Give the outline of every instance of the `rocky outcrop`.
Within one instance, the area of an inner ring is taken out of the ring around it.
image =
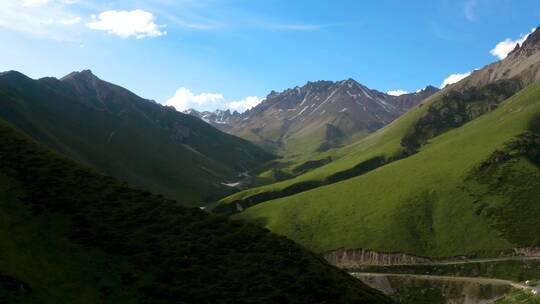
[[[337,250],[326,253],[324,257],[331,264],[343,268],[351,268],[369,265],[396,265],[419,264],[432,262],[431,258],[417,256],[401,253],[385,253],[362,249],[339,249]]]

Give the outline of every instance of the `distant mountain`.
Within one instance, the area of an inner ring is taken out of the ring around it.
[[[263,102],[252,109],[241,114],[228,111],[206,112],[201,113],[193,110],[186,112],[198,117],[227,132],[244,138],[254,142],[268,149],[285,153],[296,153],[318,151],[322,151],[358,140],[388,124],[424,99],[436,93],[439,89],[429,86],[416,93],[394,96],[369,89],[352,79],[336,82],[326,81],[308,82],[305,86],[292,88],[280,93],[272,92]]]
[[[92,166],[104,173],[175,199],[185,204],[201,205],[233,191],[226,184],[236,180],[245,172],[269,160],[270,155],[247,141],[222,132],[202,121],[151,101],[142,98],[123,88],[100,79],[87,70],[72,73],[61,79],[49,78],[33,80],[17,72],[7,72],[0,74],[0,117],[18,127],[38,141],[63,154]]]
[[[217,303],[229,304],[238,303],[393,303],[390,299],[365,285],[348,274],[329,265],[316,255],[287,239],[250,224],[214,216],[196,208],[181,207],[177,202],[126,185],[111,177],[107,177],[47,149],[0,119],[0,239],[2,246],[0,252],[0,303],[144,303],[148,304]]]
[[[226,131],[230,130],[231,125],[240,118],[241,114],[236,111],[232,112],[230,110],[226,110],[204,111],[198,111],[194,109],[188,109],[183,113],[197,117],[219,129],[226,132]]]

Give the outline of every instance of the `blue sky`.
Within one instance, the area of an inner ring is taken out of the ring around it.
[[[430,84],[438,86],[450,75],[469,72],[495,60],[516,42],[540,23],[540,6],[536,0],[478,0],[380,1],[252,0],[150,0],[145,1],[51,0],[0,0],[0,70],[18,70],[34,78],[49,76],[61,77],[75,70],[90,69],[101,78],[123,86],[146,98],[174,105],[179,109],[193,107],[204,110],[230,107],[241,110],[255,104],[272,90],[279,91],[315,80],[337,80],[353,78],[371,88],[386,91],[402,90],[411,92]],[[497,50],[492,50],[507,39]]]

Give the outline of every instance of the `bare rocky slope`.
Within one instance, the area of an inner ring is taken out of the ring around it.
[[[272,151],[289,154],[318,151],[323,151],[349,143],[364,137],[388,124],[424,99],[439,91],[436,87],[429,86],[415,93],[398,96],[389,95],[366,87],[352,79],[335,82],[327,81],[309,82],[301,87],[297,87],[280,92],[271,92],[262,103],[242,114],[228,111],[204,112],[189,110],[186,113],[196,116],[222,130],[249,140]]]

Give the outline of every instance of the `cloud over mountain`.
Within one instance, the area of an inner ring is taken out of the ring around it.
[[[492,55],[498,57],[499,59],[503,59],[507,57],[507,56],[518,44],[521,45],[527,39],[530,34],[534,32],[536,28],[533,28],[530,33],[523,35],[519,38],[515,40],[508,38],[498,43],[490,52]]]
[[[387,94],[393,96],[400,96],[406,94],[408,94],[408,92],[403,90],[390,90],[392,91],[388,91]]]
[[[443,88],[447,86],[458,82],[467,77],[472,73],[470,72],[466,72],[468,73],[460,73],[452,74],[445,79],[441,85],[441,88]]]
[[[184,111],[190,109],[194,109],[200,111],[205,111],[219,109],[228,109],[243,112],[254,107],[264,100],[256,96],[249,96],[241,100],[233,101],[228,101],[222,93],[209,93],[205,92],[198,94],[193,93],[190,89],[182,87],[175,92],[174,96],[167,100],[164,104],[168,106],[172,106],[179,111]]]
[[[191,90],[182,87],[176,91],[173,97],[166,101],[164,105],[172,106],[179,111],[183,111],[192,108],[199,108],[208,106],[215,107],[224,102],[225,100],[224,95],[217,93],[208,93],[194,94]]]
[[[239,112],[243,112],[250,109],[254,107],[263,101],[263,99],[261,99],[256,96],[249,96],[244,99],[239,101],[235,101],[228,103],[229,108],[233,110],[237,110]]]

